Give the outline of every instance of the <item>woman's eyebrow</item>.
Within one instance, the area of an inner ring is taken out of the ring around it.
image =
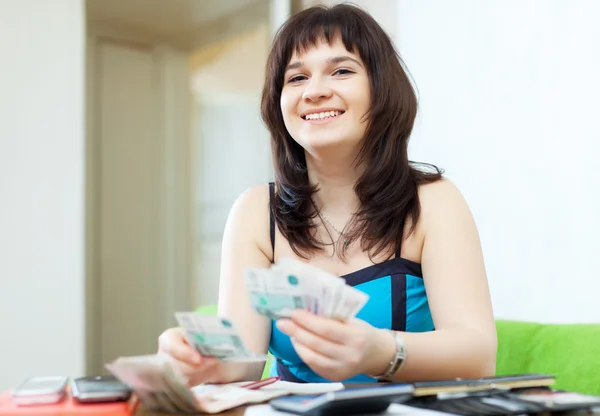
[[[362,67],[363,65],[356,59],[349,56],[338,56],[330,58],[326,61],[331,64],[335,64],[342,63],[348,61],[354,62],[356,64]]]
[[[337,56],[328,58],[327,61],[328,64],[337,64],[349,61],[353,62],[362,67],[364,66],[356,59],[345,55],[341,56]],[[301,68],[305,64],[301,61],[297,61],[292,63],[291,63],[286,66],[285,71],[287,71],[296,69]]]

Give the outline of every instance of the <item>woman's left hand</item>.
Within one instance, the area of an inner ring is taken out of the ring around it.
[[[395,346],[393,337],[385,331],[374,327],[359,319],[353,318],[344,322],[316,315],[304,310],[299,309],[293,311],[291,319],[281,319],[277,321],[277,327],[284,333],[290,336],[292,344],[300,357],[314,372],[331,381],[341,381],[359,374],[366,374],[371,375],[383,373],[394,354]]]

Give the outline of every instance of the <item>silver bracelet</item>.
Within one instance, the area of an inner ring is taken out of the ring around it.
[[[375,378],[381,380],[389,380],[401,369],[404,364],[406,360],[406,354],[404,341],[400,334],[396,331],[388,330],[393,336],[395,341],[396,351],[395,355],[389,363],[383,375]]]

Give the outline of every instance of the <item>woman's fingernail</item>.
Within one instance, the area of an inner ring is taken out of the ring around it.
[[[302,309],[296,309],[292,311],[291,316],[292,319],[296,319],[301,318],[307,314],[307,311],[306,311]]]
[[[289,327],[288,323],[287,322],[283,320],[278,320],[276,324],[278,329],[285,332]]]

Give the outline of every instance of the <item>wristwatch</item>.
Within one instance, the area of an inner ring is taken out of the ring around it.
[[[406,359],[406,354],[404,341],[401,335],[396,331],[388,330],[394,338],[396,348],[396,352],[394,356],[388,365],[385,372],[380,376],[375,376],[378,380],[385,381],[389,381],[402,367]]]

